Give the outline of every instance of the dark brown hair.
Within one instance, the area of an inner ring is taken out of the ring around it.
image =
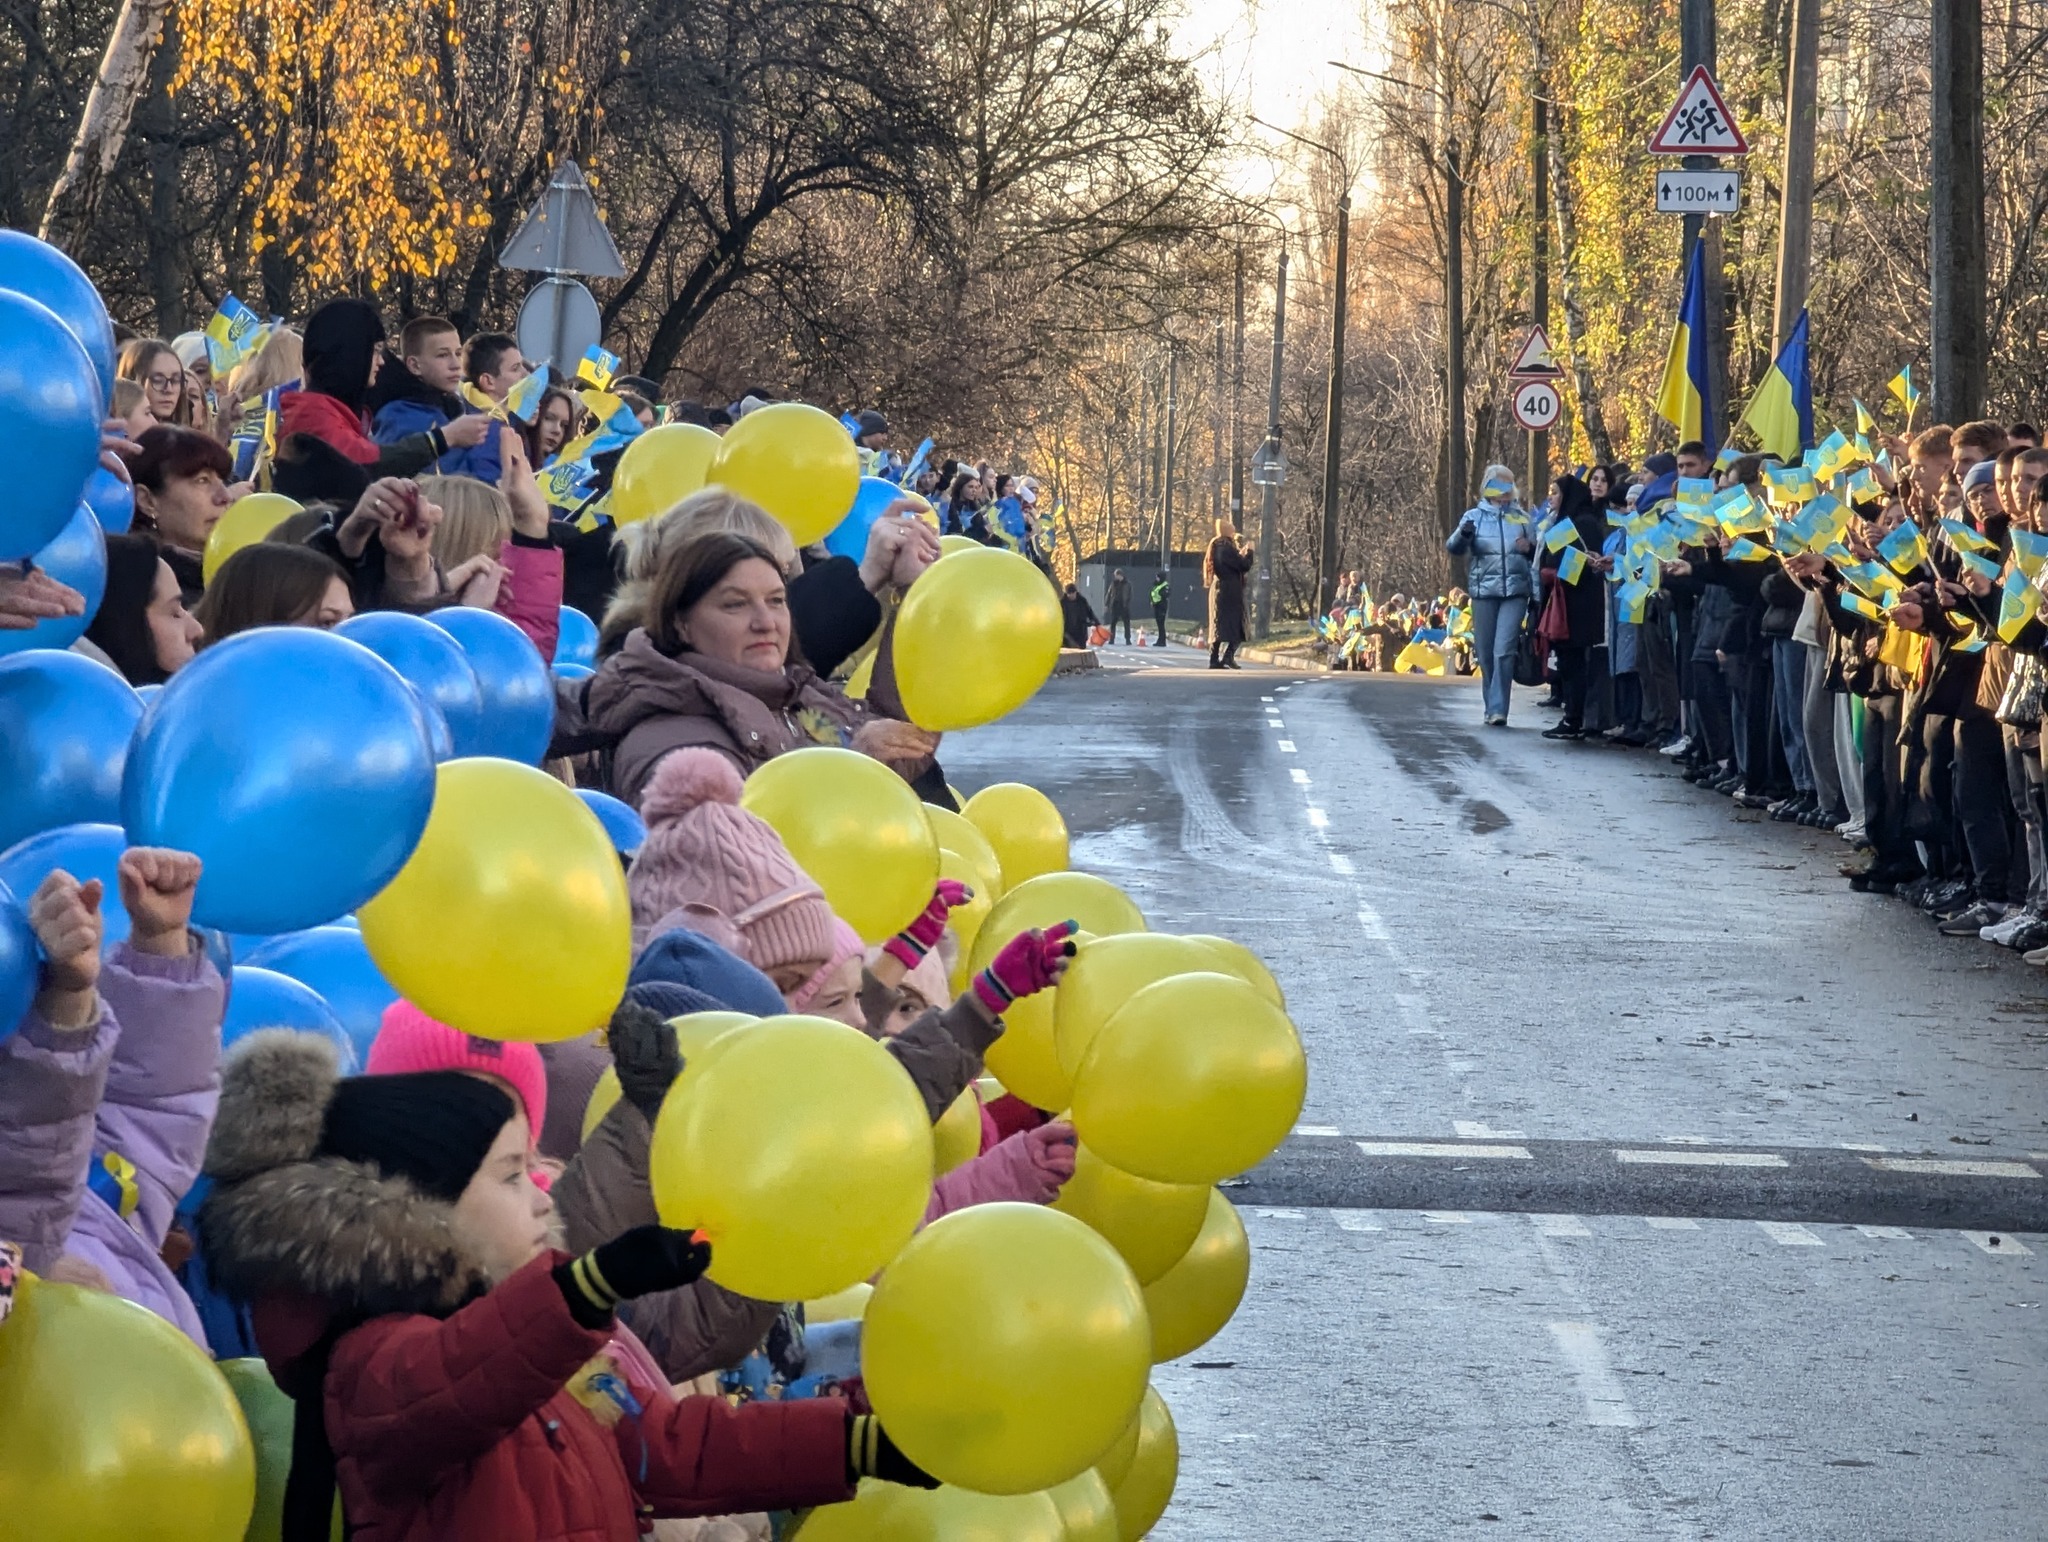
[[[741,561],[759,560],[780,576],[781,568],[770,550],[748,537],[716,530],[682,541],[654,575],[649,596],[650,637],[657,648],[671,656],[688,650],[678,631],[681,618],[722,581]],[[793,632],[790,657],[795,657]]]
[[[190,477],[209,469],[225,480],[232,474],[233,462],[226,448],[210,436],[189,428],[161,424],[144,432],[137,442],[139,451],[128,463],[133,483],[157,493],[164,491],[167,478]]]
[[[207,646],[259,626],[292,624],[317,608],[333,579],[347,579],[341,567],[326,555],[308,547],[260,542],[242,548],[224,562],[209,584],[195,613],[204,628]]]
[[[154,637],[146,615],[152,600],[161,560],[156,543],[145,535],[118,534],[106,536],[107,572],[105,594],[84,635],[107,655],[131,685],[161,684],[169,678],[158,660]]]

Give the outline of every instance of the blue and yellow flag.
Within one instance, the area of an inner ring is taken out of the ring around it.
[[[2040,614],[2042,597],[2040,591],[2020,574],[2014,574],[2007,582],[2002,590],[1997,630],[2001,640],[2011,644],[2025,625]]]
[[[255,312],[231,294],[226,294],[204,329],[205,345],[212,373],[217,379],[255,355],[268,338],[269,328],[263,324]]]
[[[1776,360],[1765,374],[1742,419],[1755,431],[1764,450],[1790,463],[1801,459],[1804,449],[1814,443],[1813,409],[1808,351],[1809,315],[1803,309]]]
[[[1682,441],[1700,440],[1711,453],[1717,446],[1707,347],[1708,337],[1704,271],[1703,240],[1696,240],[1689,261],[1676,327],[1673,333],[1656,408],[1659,416],[1676,427]]]
[[[1577,585],[1587,568],[1588,560],[1585,551],[1577,545],[1569,545],[1561,552],[1557,570],[1559,578],[1569,584]]]
[[[1951,516],[1942,518],[1939,522],[1939,527],[1958,551],[1989,554],[1997,551],[1997,543],[1982,535],[1964,521]]]
[[[600,391],[608,390],[621,363],[620,357],[599,346],[594,346],[587,351],[578,365],[577,379],[590,384]]]
[[[1992,557],[1976,551],[1959,548],[1956,554],[1964,568],[1988,583],[1997,584],[2001,571],[2000,564]]]
[[[1578,532],[1575,524],[1570,518],[1560,518],[1549,528],[1544,537],[1544,545],[1547,552],[1555,553],[1578,540]]]
[[[2013,559],[2020,573],[2030,580],[2037,576],[2048,561],[2048,537],[2015,528],[2009,530]]]
[[[502,405],[500,415],[508,415],[522,422],[531,422],[550,381],[551,371],[547,365],[543,364],[536,367],[509,390]]]
[[[1860,441],[1865,439],[1876,429],[1876,422],[1869,410],[1859,399],[1851,397],[1857,419],[1857,435]]]
[[[1714,496],[1716,489],[1713,478],[1678,478],[1674,485],[1674,500],[1681,509],[1696,509],[1705,508]]]
[[[1751,562],[1767,560],[1771,555],[1769,550],[1743,537],[1737,537],[1731,541],[1724,554],[1726,560],[1737,562]]]
[[[1929,553],[1919,529],[1909,521],[1899,526],[1878,544],[1879,553],[1893,570],[1901,574],[1910,573],[1928,562]]]
[[[1838,598],[1843,608],[1865,619],[1873,621],[1883,621],[1885,617],[1885,610],[1873,601],[1851,591],[1843,591]]]
[[[1888,383],[1887,389],[1900,403],[1906,414],[1909,427],[1915,409],[1923,395],[1913,382],[1910,364],[1901,369]]]

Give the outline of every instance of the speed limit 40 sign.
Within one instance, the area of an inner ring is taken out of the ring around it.
[[[1561,416],[1561,401],[1556,386],[1548,380],[1532,379],[1516,382],[1511,407],[1516,422],[1525,430],[1536,431],[1551,428]]]

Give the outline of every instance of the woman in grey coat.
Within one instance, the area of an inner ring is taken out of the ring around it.
[[[1512,669],[1518,637],[1536,592],[1531,517],[1520,505],[1512,472],[1502,464],[1488,465],[1482,479],[1480,501],[1465,513],[1445,544],[1451,554],[1469,558],[1469,574],[1465,586],[1473,601],[1473,647],[1481,671],[1485,719],[1488,727],[1507,724],[1513,682]]]

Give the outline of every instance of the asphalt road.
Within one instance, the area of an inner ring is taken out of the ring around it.
[[[1526,694],[1509,730],[1484,730],[1467,682],[1170,668],[1197,655],[1115,649],[1101,672],[1059,679],[1005,723],[948,739],[941,756],[956,787],[1027,779],[1056,798],[1075,833],[1075,863],[1122,883],[1160,929],[1230,933],[1257,949],[1282,982],[1309,1053],[1312,1085],[1299,1129],[1279,1154],[1233,1189],[1256,1250],[1248,1300],[1217,1340],[1156,1374],[1182,1431],[1181,1486],[1156,1536],[1173,1542],[1486,1536],[1570,1539],[2048,1539],[2048,977],[1988,944],[1946,941],[1897,902],[1852,895],[1834,872],[1846,849],[1833,836],[1776,825],[1691,788],[1651,754],[1543,742]]]

